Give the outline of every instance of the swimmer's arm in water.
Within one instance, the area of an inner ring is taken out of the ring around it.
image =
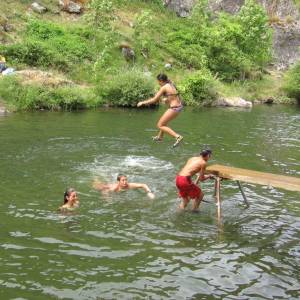
[[[93,188],[105,194],[110,192],[114,191],[115,185],[113,184],[106,184],[101,182],[97,180],[94,180],[93,184],[92,185]]]
[[[150,199],[154,199],[155,197],[155,196],[151,191],[151,190],[148,186],[148,185],[140,183],[129,183],[128,186],[129,189],[136,189],[140,188],[144,190],[147,194],[147,195]]]
[[[151,98],[148,100],[138,102],[137,107],[139,107],[145,105],[153,104],[159,101],[160,97],[164,94],[165,90],[165,87],[161,87],[160,89],[153,98]]]

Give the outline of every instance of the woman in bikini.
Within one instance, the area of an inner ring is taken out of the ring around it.
[[[161,117],[158,122],[157,125],[159,132],[157,136],[153,137],[153,140],[157,141],[161,141],[165,132],[175,138],[175,142],[172,147],[176,147],[180,143],[183,137],[177,133],[167,126],[169,122],[173,119],[178,116],[178,114],[183,110],[183,105],[180,98],[176,88],[174,84],[168,79],[167,75],[163,74],[159,74],[157,77],[158,82],[160,86],[160,89],[153,98],[151,98],[148,100],[138,102],[137,107],[142,107],[140,106],[146,105],[153,104],[159,101],[161,97],[165,97],[165,102],[170,106]]]

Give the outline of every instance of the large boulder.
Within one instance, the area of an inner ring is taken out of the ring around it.
[[[196,1],[197,0],[162,0],[164,5],[171,10],[175,11],[178,16],[181,17],[188,17]]]
[[[244,100],[243,98],[237,97],[229,97],[227,98],[220,98],[215,101],[211,104],[212,106],[231,107],[250,108],[252,108],[253,105],[252,102]]]
[[[126,43],[121,43],[119,46],[119,47],[121,50],[122,54],[127,61],[129,61],[133,62],[135,59],[135,52],[131,47],[131,46]]]
[[[47,8],[43,6],[37,2],[33,2],[31,5],[31,9],[35,12],[40,13],[38,14],[42,14],[46,12],[47,12]]]
[[[80,4],[70,0],[59,0],[59,5],[63,10],[69,12],[67,13],[71,13],[80,14],[82,12],[83,8],[84,7]]]

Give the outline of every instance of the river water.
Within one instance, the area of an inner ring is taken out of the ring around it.
[[[243,183],[251,207],[245,208],[237,186],[234,182],[227,181],[222,184],[223,216],[221,225],[217,223],[212,180],[202,183],[206,201],[198,214],[190,212],[178,213],[176,209],[179,203],[174,182],[175,175],[189,157],[197,154],[203,146],[210,146],[214,153],[211,163],[215,163],[284,175],[300,177],[300,108],[291,106],[258,106],[250,111],[223,109],[187,109],[172,123],[172,127],[185,137],[179,148],[171,149],[172,141],[168,136],[163,143],[155,143],[150,139],[155,133],[155,122],[164,110],[124,110],[112,109],[88,112],[60,113],[17,113],[0,118],[1,153],[0,164],[1,191],[0,212],[0,299],[7,299],[300,299],[299,263],[300,259],[300,193]],[[127,174],[130,182],[146,182],[156,194],[156,200],[149,200],[142,191],[131,191],[106,197],[91,188],[91,181],[96,177],[111,183],[119,172]],[[62,204],[64,188],[72,186],[77,189],[82,204],[78,210],[68,214],[60,214],[56,209]]]

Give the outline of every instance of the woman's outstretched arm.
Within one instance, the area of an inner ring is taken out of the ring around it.
[[[160,89],[153,98],[150,98],[150,99],[138,102],[137,107],[139,107],[145,105],[153,104],[159,101],[160,97],[162,96],[165,91],[164,87],[161,87]]]

